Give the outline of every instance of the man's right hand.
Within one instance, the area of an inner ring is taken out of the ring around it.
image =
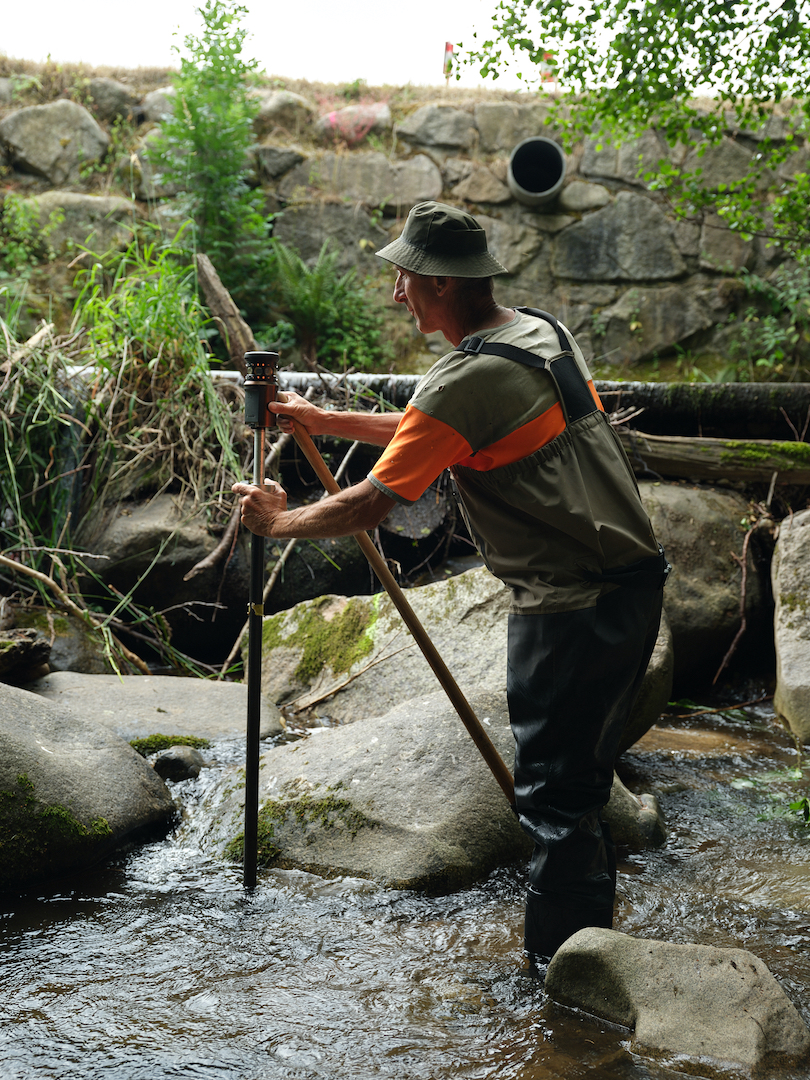
[[[323,434],[322,416],[323,410],[295,392],[287,391],[278,394],[276,401],[268,403],[270,411],[276,414],[278,426],[281,431],[287,433],[293,433],[293,419],[311,435]]]

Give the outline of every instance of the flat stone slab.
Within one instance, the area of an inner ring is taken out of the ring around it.
[[[104,724],[128,741],[156,734],[194,736],[211,740],[237,738],[245,735],[247,711],[247,685],[186,677],[90,675],[67,671],[54,672],[30,685],[27,689],[53,702],[68,705],[77,716]],[[260,739],[266,739],[283,731],[279,711],[263,698],[261,706]]]

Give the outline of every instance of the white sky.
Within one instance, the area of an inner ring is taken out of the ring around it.
[[[488,36],[497,0],[409,0],[405,3],[387,3],[383,0],[241,0],[250,13],[243,23],[250,32],[243,55],[256,57],[268,75],[328,82],[349,82],[361,78],[371,85],[442,85],[445,41],[473,45],[472,32],[477,28],[480,40]],[[38,0],[24,4],[6,0],[0,20],[0,55],[36,61],[83,62],[91,66],[177,66],[173,43],[181,46],[184,35],[200,31],[199,0],[140,0],[128,4],[113,0]],[[475,72],[466,69],[459,85],[470,87],[485,84]],[[522,88],[515,78],[504,73],[492,86],[508,89]]]

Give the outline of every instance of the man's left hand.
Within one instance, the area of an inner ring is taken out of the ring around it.
[[[272,480],[265,480],[263,488],[240,481],[232,486],[232,491],[240,497],[241,513],[241,521],[250,531],[258,535],[268,537],[274,536],[274,524],[277,516],[287,510],[287,495],[280,484]]]

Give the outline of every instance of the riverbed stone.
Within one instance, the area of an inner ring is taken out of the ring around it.
[[[775,608],[774,620],[777,669],[777,681],[774,702],[775,711],[785,719],[791,731],[803,742],[810,742],[810,509],[786,518],[780,523],[772,567],[772,579]]]
[[[152,763],[155,770],[163,779],[175,782],[196,778],[205,764],[203,756],[199,751],[188,745],[176,745],[168,748],[156,754]]]
[[[105,652],[103,639],[100,633],[93,633],[81,618],[65,612],[43,607],[26,607],[15,610],[16,626],[32,628],[49,642],[48,666],[51,672],[66,670],[88,674],[114,674],[114,667]]]
[[[82,106],[72,101],[62,99],[48,104],[25,107],[10,113],[0,123],[0,140],[15,168],[43,177],[56,186],[79,183],[82,170],[98,162],[106,154],[110,140],[93,116]]]
[[[125,246],[131,240],[138,217],[136,205],[132,200],[118,196],[105,196],[66,191],[52,190],[25,200],[25,204],[36,210],[41,227],[48,226],[53,214],[61,220],[48,230],[48,242],[57,254],[63,254],[77,247],[85,245],[98,254],[102,254],[113,248]]]
[[[102,861],[126,842],[167,830],[174,815],[174,803],[163,781],[129,744],[106,726],[89,720],[62,703],[54,703],[26,690],[0,683],[0,802],[2,849],[0,864],[0,889],[18,888],[80,870]]]
[[[664,547],[673,568],[664,590],[664,603],[673,635],[675,687],[683,686],[684,680],[714,675],[740,626],[741,568],[735,557],[741,557],[748,509],[748,501],[736,492],[719,488],[689,484],[669,484],[643,480],[639,484],[642,500],[651,520],[656,537]],[[757,563],[749,546],[746,591],[746,610],[750,634],[770,618],[763,567]]]
[[[633,851],[638,851],[662,846],[666,842],[667,832],[664,817],[656,795],[649,793],[637,795],[628,790],[618,775],[614,773],[609,802],[602,812],[602,818],[609,826],[613,841]]]
[[[585,217],[562,232],[556,240],[553,267],[558,276],[575,280],[626,280],[651,281],[675,278],[685,273],[686,265],[675,243],[672,225],[659,206],[648,197],[628,191],[620,191],[613,202]]]
[[[405,214],[418,202],[437,199],[442,191],[441,173],[435,163],[422,153],[406,160],[390,160],[385,154],[375,151],[359,151],[341,154],[329,151],[303,162],[285,175],[279,187],[281,198],[300,200],[302,195],[311,197],[316,194],[340,197],[369,207],[382,209],[386,214],[399,216]]]
[[[310,709],[345,724],[368,716],[370,701],[381,713],[408,702],[414,696],[431,693],[437,685],[435,675],[405,627],[393,603],[385,593],[369,597],[324,596],[264,619],[263,640],[262,691],[269,700],[298,709]],[[502,692],[506,689],[507,616],[511,600],[511,591],[483,567],[477,567],[445,580],[407,590],[408,601],[464,693],[485,689]],[[649,671],[627,726],[627,747],[653,725],[669,699],[673,660],[668,628],[664,623]]]
[[[552,1000],[632,1030],[632,1052],[642,1054],[646,1051],[680,1055],[706,1067],[710,1059],[718,1068],[743,1067],[762,1077],[769,1066],[805,1063],[810,1056],[810,1032],[779,984],[762,961],[747,950],[639,939],[608,929],[587,928],[571,937],[552,958],[544,986]]]
[[[212,740],[233,739],[245,736],[247,710],[247,684],[173,676],[147,676],[89,675],[65,670],[52,673],[26,687],[39,696],[96,724],[103,725],[125,740],[143,739],[153,735],[188,736]],[[266,739],[281,734],[282,728],[279,710],[263,697],[260,702],[260,739]]]

